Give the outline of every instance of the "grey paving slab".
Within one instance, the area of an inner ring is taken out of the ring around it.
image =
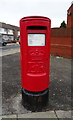
[[[6,115],[4,116],[0,116],[0,120],[17,120],[17,115]]]
[[[5,117],[7,119],[8,118],[8,120],[9,120],[9,118],[17,118],[17,115],[6,115],[4,116],[0,116],[4,119]]]
[[[58,118],[58,120],[73,120],[70,118]]]
[[[57,119],[56,115],[55,115],[54,111],[48,111],[46,112],[38,112],[34,113],[22,114],[18,115],[18,118],[56,118]]]
[[[2,105],[0,105],[0,115],[2,115]],[[1,103],[0,102],[0,104],[1,104]]]
[[[14,49],[13,51],[13,49],[9,50],[6,50],[1,53],[0,51],[0,56],[4,56],[13,54],[21,51],[20,50],[18,47],[18,49]]]
[[[18,120],[58,120],[55,118],[18,118]]]
[[[65,111],[60,110],[56,111],[56,113],[59,119],[60,118],[71,118],[71,111]]]
[[[73,108],[71,111],[72,117],[73,115]]]
[[[17,120],[17,118],[2,118],[2,120]]]

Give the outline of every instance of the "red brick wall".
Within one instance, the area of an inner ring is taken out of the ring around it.
[[[73,36],[72,31],[73,33],[73,28],[65,28],[67,29],[63,28],[52,28],[51,31],[51,54],[56,55],[54,56],[59,56],[69,58],[73,58],[72,50],[73,50],[72,42],[73,40]]]
[[[72,14],[68,15],[67,13],[67,27],[73,27],[73,3],[67,11],[68,14],[70,12]]]
[[[67,11],[67,12],[71,14],[67,14],[67,28],[52,28],[51,31],[51,54],[56,55],[54,56],[59,56],[69,58],[73,58],[73,3]]]

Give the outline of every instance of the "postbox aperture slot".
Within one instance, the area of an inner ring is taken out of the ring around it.
[[[31,33],[28,33],[28,46],[45,46],[46,43],[45,38],[45,34],[43,33],[33,33],[35,34]]]
[[[47,29],[46,26],[27,26],[27,29],[35,30],[36,29],[41,30],[39,29],[43,30],[46,30]]]

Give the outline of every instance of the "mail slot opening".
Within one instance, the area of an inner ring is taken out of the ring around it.
[[[40,30],[41,29],[43,30],[48,29],[44,26],[27,26],[27,29],[39,29]]]
[[[28,37],[28,46],[45,46],[45,42],[46,44],[45,39],[45,34],[30,34],[29,32]]]

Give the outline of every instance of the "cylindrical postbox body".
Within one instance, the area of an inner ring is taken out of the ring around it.
[[[21,58],[21,70],[22,86],[22,93],[26,95],[27,96],[38,96],[45,95],[48,91],[50,80],[49,81],[50,64],[50,29],[51,21],[50,19],[46,17],[36,16],[31,16],[29,17],[25,17],[20,20],[20,42]]]

